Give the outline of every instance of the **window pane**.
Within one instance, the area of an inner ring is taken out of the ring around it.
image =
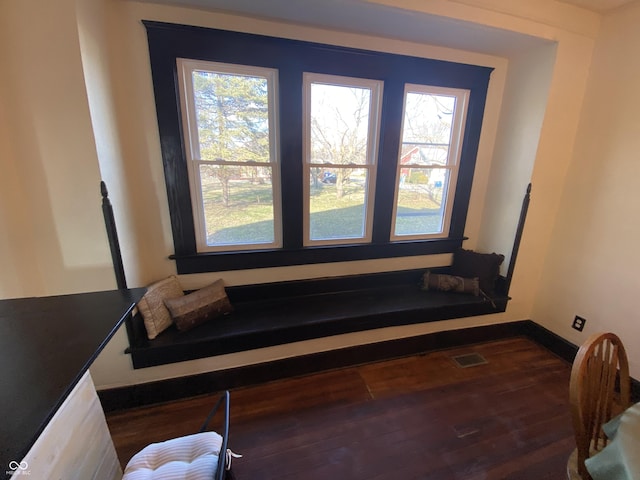
[[[415,239],[446,236],[449,232],[461,149],[460,145],[468,96],[468,91],[422,85],[406,85],[400,151],[397,168],[396,201],[394,208],[394,229],[391,236],[397,240],[403,237]]]
[[[281,246],[281,232],[278,151],[276,132],[277,118],[277,70],[256,67],[182,59],[178,59],[181,101],[185,131],[190,189],[198,251],[223,251],[276,248]]]
[[[192,74],[199,148],[199,159],[206,160],[243,162],[247,161],[270,162],[268,107],[268,79],[263,77],[221,73],[209,71],[194,70]]]
[[[395,225],[395,235],[420,235],[441,233],[443,229],[444,217],[445,194],[449,179],[449,170],[444,168],[402,168],[399,181]]]
[[[367,88],[311,83],[310,93],[311,97],[311,139],[310,162],[328,164],[355,164],[362,165],[367,163],[368,138],[371,97],[371,89]]]
[[[210,246],[270,243],[274,242],[274,213],[271,172],[271,167],[226,166],[214,165],[200,165],[200,173],[206,233],[206,244]]]
[[[356,238],[362,238],[365,234],[366,208],[365,195],[367,184],[367,169],[336,168],[331,169],[312,167],[310,178],[310,240],[322,240]]]
[[[406,96],[402,140],[402,154],[401,163],[428,165],[443,165],[447,164],[456,99],[456,97],[426,93],[407,92]]]

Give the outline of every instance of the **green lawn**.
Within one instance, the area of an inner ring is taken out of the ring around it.
[[[205,217],[209,244],[234,244],[251,242],[266,243],[273,241],[273,209],[270,185],[253,183],[246,181],[232,181],[230,189],[230,199],[229,206],[225,207],[222,201],[222,191],[218,182],[206,182],[203,193],[205,210]],[[343,198],[337,198],[335,185],[323,184],[318,188],[311,188],[311,230],[312,238],[342,238],[357,237],[361,235],[364,212],[362,187],[357,184],[345,185]],[[432,214],[440,209],[425,193],[411,191],[403,193],[399,210],[398,229],[403,233],[439,228],[440,216]]]

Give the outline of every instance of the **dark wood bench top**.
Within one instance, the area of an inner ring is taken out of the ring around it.
[[[135,368],[139,368],[225,354],[304,340],[373,329],[488,314],[504,311],[508,300],[507,295],[498,295],[490,300],[481,296],[420,290],[419,284],[423,270],[297,281],[227,288],[235,312],[207,323],[187,332],[179,332],[173,326],[153,340],[146,338],[141,318],[133,317],[133,330],[136,336],[129,350]]]

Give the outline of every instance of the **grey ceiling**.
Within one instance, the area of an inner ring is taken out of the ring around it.
[[[538,45],[551,43],[534,37],[462,21],[414,12],[358,0],[155,0],[154,3],[180,5],[295,23],[319,27],[441,46],[507,57]]]

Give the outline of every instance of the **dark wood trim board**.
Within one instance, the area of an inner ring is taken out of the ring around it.
[[[524,336],[536,342],[570,363],[578,350],[577,346],[530,320],[512,322],[446,331],[317,353],[235,368],[99,391],[98,395],[106,412],[166,402],[280,379],[366,363],[385,360],[428,352],[517,336]],[[635,401],[640,401],[640,382],[634,379],[632,383],[632,396]]]

